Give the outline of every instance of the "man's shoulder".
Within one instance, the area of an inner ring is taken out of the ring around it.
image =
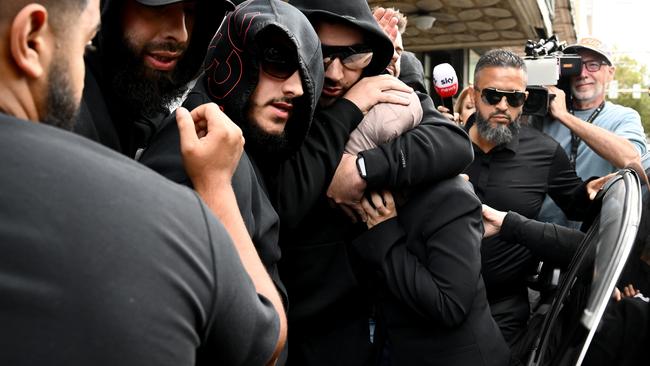
[[[557,141],[547,134],[530,125],[525,124],[520,128],[519,138],[520,144],[535,144],[541,148],[547,149],[555,151],[559,145]]]
[[[632,122],[636,123],[640,122],[640,116],[638,112],[632,108],[611,102],[607,102],[604,110],[603,111],[606,118],[603,120],[608,120],[626,122]]]
[[[141,164],[95,142],[67,131],[41,124],[37,124],[0,114],[0,151],[6,158],[0,163],[4,169],[9,169],[17,176],[13,179],[31,179],[38,180],[39,175],[51,175],[53,181],[51,189],[64,188],[71,186],[78,186],[78,194],[89,193],[96,199],[114,200],[116,195],[121,197],[121,204],[126,207],[131,206],[137,212],[151,207],[151,203],[142,202],[137,196],[150,191],[155,191],[173,201],[184,201],[190,196],[191,192],[165,179]],[[137,202],[144,203],[144,207],[138,207]],[[176,199],[182,195],[184,199]]]
[[[445,202],[455,205],[461,203],[468,208],[471,206],[480,206],[480,201],[474,192],[472,185],[459,175],[454,177],[442,180],[434,184],[430,184],[417,191],[408,202],[421,202],[415,205],[422,205],[438,212],[439,206]]]

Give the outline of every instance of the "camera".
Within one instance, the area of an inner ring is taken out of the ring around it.
[[[560,42],[555,34],[547,39],[541,39],[536,42],[529,39],[525,46],[525,55],[524,60],[526,64],[528,76],[528,81],[527,90],[529,94],[523,109],[523,114],[533,116],[544,117],[548,112],[549,105],[552,97],[545,86],[548,85],[555,85],[564,90],[566,95],[570,95],[568,77],[581,74],[582,62],[580,56],[563,54],[563,51],[566,47],[566,42]]]

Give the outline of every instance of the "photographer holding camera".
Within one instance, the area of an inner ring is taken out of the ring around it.
[[[550,93],[555,95],[549,106],[549,113],[555,119],[544,124],[543,131],[552,137],[563,147],[573,164],[578,175],[583,179],[595,176],[603,176],[635,162],[640,162],[640,158],[647,150],[644,133],[639,114],[633,109],[605,101],[606,85],[613,79],[615,68],[612,62],[610,52],[600,40],[593,38],[583,38],[576,44],[564,48],[564,54],[576,54],[581,57],[582,65],[580,73],[570,77],[571,103],[567,105],[564,91],[554,86],[548,87]],[[569,226],[577,227],[578,223],[570,224],[559,208],[547,197],[539,217],[543,221],[550,221]]]

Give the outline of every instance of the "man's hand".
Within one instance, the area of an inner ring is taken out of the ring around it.
[[[586,189],[589,196],[590,200],[593,200],[596,196],[597,194],[607,182],[611,178],[617,174],[615,173],[611,173],[607,175],[593,180],[588,183],[587,184]]]
[[[500,211],[494,209],[487,205],[483,204],[482,209],[484,228],[485,231],[483,236],[484,238],[492,236],[497,234],[500,232],[503,221],[507,213]]]
[[[366,215],[360,203],[367,185],[365,180],[359,174],[356,164],[357,155],[344,153],[327,190],[327,196],[337,204],[355,223],[358,217],[365,222],[366,220]]]
[[[373,12],[373,15],[379,25],[394,44],[398,31],[398,19],[395,15],[395,11],[391,9],[387,9],[380,7]]]
[[[457,124],[460,124],[460,114],[456,112],[455,111],[452,115],[447,107],[441,105],[437,107],[437,110],[445,117],[451,121]]]
[[[635,287],[631,284],[627,284],[629,285],[625,286],[623,292],[621,292],[616,286],[614,289],[612,296],[613,299],[618,302],[625,298],[632,298],[640,294],[640,290],[633,288]]]
[[[370,201],[365,196],[362,200],[361,204],[367,216],[366,224],[369,229],[387,220],[397,216],[397,212],[392,194],[388,191],[384,191],[380,192],[370,192]]]
[[[555,95],[551,100],[549,107],[549,110],[552,116],[562,122],[567,114],[569,114],[566,104],[566,96],[564,91],[554,86],[548,86],[548,90],[550,94]]]
[[[390,75],[379,75],[377,76],[363,78],[347,91],[343,97],[354,103],[361,111],[365,115],[374,106],[379,103],[390,103],[404,105],[410,105],[410,100],[393,93],[386,92],[394,90],[410,93],[414,90],[396,78]]]
[[[184,107],[177,108],[176,117],[180,135],[181,151],[185,168],[196,189],[200,192],[213,186],[225,183],[229,184],[243,152],[244,140],[241,129],[235,124],[213,102],[196,107],[190,114]]]

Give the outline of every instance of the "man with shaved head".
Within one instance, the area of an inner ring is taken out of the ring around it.
[[[0,141],[0,250],[0,364],[17,366],[38,365],[260,365],[274,362],[285,340],[284,311],[281,300],[249,240],[242,240],[237,229],[243,228],[230,181],[244,145],[240,130],[213,106],[180,111],[178,117],[187,164],[195,172],[208,165],[215,183],[209,188],[222,199],[217,205],[206,206],[196,193],[164,179],[143,166],[68,131],[79,107],[84,81],[84,49],[98,30],[100,19],[99,0],[15,0],[0,7]],[[208,134],[199,140],[192,119],[209,128]],[[214,147],[220,150],[219,158],[204,163]],[[116,194],[114,186],[129,187]],[[221,223],[211,214],[211,210],[220,216]]]

